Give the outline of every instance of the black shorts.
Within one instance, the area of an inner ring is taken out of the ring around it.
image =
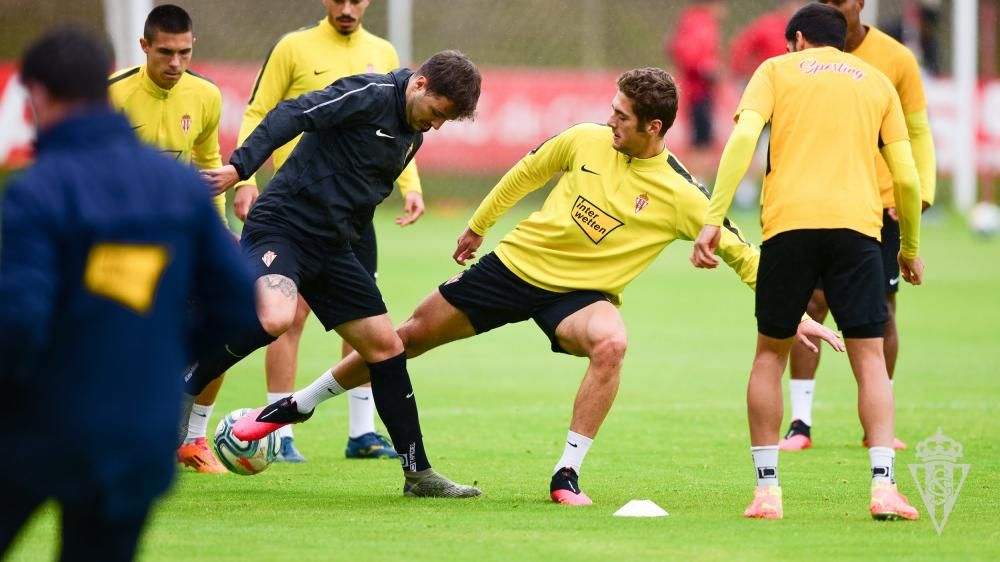
[[[439,286],[439,290],[444,298],[468,317],[477,334],[508,324],[533,319],[548,337],[554,352],[567,353],[559,344],[555,333],[558,325],[567,317],[593,303],[608,300],[607,296],[597,291],[580,290],[563,293],[548,291],[534,286],[524,281],[511,272],[493,252],[482,257],[469,269]]]
[[[898,254],[900,250],[900,235],[899,224],[890,217],[887,209],[883,209],[883,226],[881,232],[881,247],[884,273],[882,277],[886,294],[898,293],[901,276],[898,261]],[[816,288],[822,290],[822,282],[818,280]]]
[[[254,226],[249,222],[242,231],[241,244],[244,253],[250,261],[256,278],[271,274],[282,275],[292,280],[317,317],[328,331],[348,321],[385,314],[387,310],[373,277],[362,265],[349,245],[345,243],[341,246],[324,242],[307,242],[285,233]]]
[[[706,97],[690,105],[691,131],[691,146],[706,148],[711,146],[713,141],[713,105],[711,97]]]
[[[883,280],[886,294],[898,293],[901,276],[898,261],[898,254],[900,250],[900,225],[889,216],[888,210],[883,211],[883,226],[881,232],[881,245],[884,271]]]
[[[769,337],[783,339],[793,336],[819,279],[822,283],[829,307],[845,338],[865,338],[882,337],[888,312],[882,278],[883,270],[881,251],[877,240],[849,229],[828,229],[824,230],[793,230],[776,235],[762,244],[758,271],[755,309],[759,333]]]
[[[359,262],[365,270],[373,279],[377,279],[378,275],[377,268],[377,242],[375,230],[373,222],[368,222],[366,226],[359,231],[359,238],[351,243],[351,247]]]

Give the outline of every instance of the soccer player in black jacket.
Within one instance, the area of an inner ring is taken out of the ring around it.
[[[203,386],[253,351],[273,341],[292,324],[300,290],[326,329],[335,331],[361,354],[370,367],[375,404],[400,456],[406,478],[406,495],[461,497],[479,495],[478,489],[453,483],[432,471],[424,450],[403,345],[395,331],[375,282],[359,263],[350,246],[360,228],[371,221],[375,206],[391,193],[394,181],[422,144],[423,133],[438,128],[446,121],[472,117],[479,99],[481,79],[477,67],[461,53],[447,50],[434,55],[415,72],[401,68],[386,74],[364,74],[341,78],[326,88],[279,103],[231,156],[229,165],[202,173],[219,193],[250,177],[274,150],[303,132],[302,139],[251,210],[240,243],[255,269],[259,326],[201,358],[185,376],[187,393],[196,396]],[[312,414],[290,407],[251,414],[258,420],[288,423]]]

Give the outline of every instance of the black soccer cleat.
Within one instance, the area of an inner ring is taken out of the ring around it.
[[[592,501],[580,488],[578,482],[579,477],[576,471],[570,467],[562,467],[552,477],[550,485],[550,497],[553,501],[561,504],[577,506],[585,506],[592,505]]]

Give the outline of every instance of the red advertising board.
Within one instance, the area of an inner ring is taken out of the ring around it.
[[[423,170],[473,174],[502,172],[542,141],[572,124],[582,122],[604,122],[610,113],[610,103],[615,91],[616,73],[557,70],[488,68],[483,70],[483,92],[475,121],[449,123],[427,135],[424,145],[416,159]],[[29,152],[33,132],[23,90],[17,82],[14,65],[0,63],[0,163],[6,166],[22,165]],[[224,101],[220,137],[224,157],[233,149],[245,105],[258,68],[256,64],[202,63],[194,65],[195,69],[213,79],[222,91]],[[950,174],[954,165],[955,106],[951,80],[930,78],[926,83],[930,118],[935,138],[939,169],[942,174]],[[983,172],[1000,173],[1000,120],[984,117],[1000,114],[1000,81],[990,81],[979,86],[977,103],[979,168]],[[725,142],[739,94],[736,84],[726,84],[720,89],[715,114],[718,144]],[[688,128],[683,110],[666,138],[671,150],[683,156],[687,146]]]

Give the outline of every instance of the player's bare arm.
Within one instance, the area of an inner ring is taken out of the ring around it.
[[[213,195],[217,195],[226,191],[234,186],[240,179],[238,173],[233,165],[226,165],[219,168],[202,170],[200,172],[201,177],[209,184]]]
[[[483,241],[483,236],[476,233],[471,228],[467,228],[457,240],[457,246],[452,258],[460,265],[465,265],[467,260],[474,259],[477,251]]]
[[[245,222],[247,216],[252,206],[260,194],[256,185],[250,184],[245,184],[236,188],[234,192],[233,206],[235,216],[240,220]]]
[[[694,244],[693,251],[690,260],[696,268],[703,268],[712,269],[718,266],[720,262],[715,253],[719,246],[721,235],[721,231],[719,226],[709,225],[705,225],[702,229]]]
[[[900,266],[900,273],[905,281],[913,285],[920,285],[923,279],[924,265],[922,258],[918,257],[912,258],[904,258],[901,252],[898,255],[898,262]]]
[[[414,223],[425,213],[425,205],[421,193],[417,191],[410,191],[404,195],[404,201],[403,214],[396,217],[395,222],[399,226],[404,227]]]

